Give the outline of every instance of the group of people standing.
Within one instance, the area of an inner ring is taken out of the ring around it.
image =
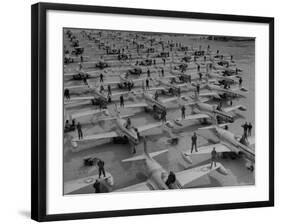
[[[216,166],[216,165],[218,158],[217,152],[215,147],[213,147],[213,150],[211,152],[211,164],[210,169],[212,169],[214,163],[215,168]],[[191,147],[191,153],[192,153],[194,149],[196,153],[197,151],[198,153],[197,144],[197,135],[195,131],[191,137],[192,146]]]
[[[242,127],[244,132],[243,131],[243,135],[247,138],[249,136],[251,136],[252,132],[252,130],[253,126],[251,122],[247,123],[246,121],[243,125],[240,126]]]

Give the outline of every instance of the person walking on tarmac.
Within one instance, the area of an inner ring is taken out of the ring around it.
[[[164,77],[164,69],[162,67],[161,70],[162,77]]]
[[[83,139],[83,136],[82,127],[80,123],[81,122],[78,122],[77,127],[78,135],[78,139]]]
[[[74,119],[72,119],[72,122],[71,127],[75,128],[74,129],[75,131],[76,124],[76,120]]]
[[[100,82],[103,82],[103,74],[101,72],[100,77]]]
[[[200,92],[200,84],[198,83],[196,87],[198,95]]]
[[[94,184],[93,185],[94,190],[95,188],[95,193],[101,193],[100,187],[100,183],[97,178]]]
[[[202,77],[203,75],[200,71],[199,73],[199,80],[202,81]]]
[[[131,119],[129,118],[127,118],[126,128],[129,129],[131,128]]]
[[[184,105],[181,107],[181,115],[182,119],[185,119],[185,111],[186,109]]]
[[[248,136],[251,136],[252,127],[253,127],[251,123],[252,122],[249,122],[248,127]]]
[[[191,136],[192,145],[191,150],[191,154],[193,151],[193,147],[197,153],[198,152],[197,147],[197,135],[195,131],[192,137]]]
[[[97,164],[99,171],[99,179],[101,176],[102,173],[105,178],[106,176],[104,166],[105,165],[104,161],[100,160],[99,160]]]
[[[147,77],[150,78],[150,70],[148,68],[147,73]]]
[[[120,97],[120,107],[124,107],[124,98],[122,94]]]
[[[108,93],[108,95],[111,95],[112,94],[111,89],[111,87],[109,83],[107,87]]]
[[[215,167],[216,167],[217,157],[217,153],[215,149],[215,147],[213,147],[213,149],[211,153],[211,165],[210,169],[212,169],[213,164],[213,162]]]
[[[146,82],[146,89],[149,89],[149,79],[147,77]]]
[[[248,129],[248,125],[246,121],[245,124],[244,124],[240,127],[242,127],[244,131],[243,135],[244,134],[247,139]]]

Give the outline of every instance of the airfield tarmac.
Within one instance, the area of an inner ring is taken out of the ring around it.
[[[92,142],[83,143],[78,146],[84,149],[76,153],[72,151],[73,147],[70,143],[72,137],[77,135],[76,131],[65,135],[64,142],[64,183],[70,181],[96,174],[98,170],[93,170],[89,173],[84,172],[83,158],[88,157],[96,157],[102,159],[105,163],[105,170],[113,175],[114,181],[114,190],[145,181],[147,178],[146,170],[142,161],[124,163],[120,161],[132,156],[131,150],[128,144],[118,144],[108,143],[96,145]],[[236,119],[234,123],[229,125],[229,130],[238,135],[242,135],[243,131],[241,125],[247,121],[253,124],[253,136],[255,133],[255,118],[254,114],[255,108],[255,41],[219,41],[203,39],[199,36],[173,36],[163,35],[162,40],[168,39],[198,48],[200,44],[204,50],[209,44],[213,51],[219,50],[223,54],[229,54],[233,55],[238,68],[243,69],[243,84],[249,91],[246,98],[241,98],[237,100],[233,100],[233,105],[241,104],[247,107],[247,111],[240,111],[234,115]],[[210,155],[199,155],[192,158],[194,164],[187,164],[181,157],[180,152],[190,150],[191,144],[191,136],[195,130],[198,134],[198,147],[209,143],[209,139],[217,140],[208,130],[197,131],[198,128],[203,126],[197,121],[189,121],[189,126],[185,128],[175,130],[175,135],[180,137],[179,144],[172,146],[166,143],[168,135],[159,129],[147,132],[146,135],[152,134],[148,141],[148,147],[150,152],[158,151],[162,149],[169,148],[167,153],[158,156],[154,159],[166,170],[175,172],[190,168],[210,162]],[[255,181],[255,173],[245,169],[245,160],[225,158],[218,161],[221,162],[228,172],[227,176],[214,172],[195,181],[187,185],[186,188],[216,187],[229,186],[254,185]],[[107,122],[97,123],[88,117],[82,125],[84,135],[103,132],[114,128],[114,122]],[[131,118],[133,126],[148,124],[156,121],[151,115],[139,110],[127,110],[120,113],[137,113]],[[167,113],[167,120],[172,120],[176,118],[180,118],[180,110],[175,108],[175,104],[171,103],[170,108]],[[73,194],[80,194],[93,193],[94,189],[91,184],[89,186],[70,193]],[[75,109],[69,109],[69,112],[81,111],[94,108],[90,104],[88,106],[75,107]],[[143,145],[141,142],[136,148],[136,155],[142,154],[143,150]],[[75,81],[65,80],[64,85],[80,84],[82,81]],[[93,49],[86,49],[84,54],[96,57]],[[73,65],[71,63],[66,69],[71,71]],[[79,95],[86,95],[85,91],[76,94]],[[170,68],[168,64],[165,69],[165,73]],[[187,108],[186,114],[190,114],[190,109]],[[143,66],[144,74],[147,68]],[[157,72],[151,75],[158,76]],[[191,95],[194,93],[189,93],[186,95]],[[182,95],[186,94],[182,91]]]

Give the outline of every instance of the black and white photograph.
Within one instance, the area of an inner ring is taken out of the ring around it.
[[[187,191],[193,188],[220,188],[255,185],[255,37],[203,35],[188,33],[166,33],[120,30],[105,30],[64,27],[62,31],[63,45],[63,91],[61,95],[63,99],[63,195],[128,192],[181,189]]]

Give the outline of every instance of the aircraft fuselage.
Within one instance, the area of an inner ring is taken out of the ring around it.
[[[204,111],[208,113],[208,114],[212,116],[216,115],[221,117],[226,120],[231,121],[233,121],[233,117],[230,115],[222,111],[216,109],[214,105],[212,105],[205,103],[201,103],[199,102],[195,105],[197,105],[198,109],[204,112]]]
[[[133,128],[129,128],[129,129],[125,127],[127,123],[127,121],[123,119],[118,119],[116,120],[117,124],[120,134],[127,137],[129,141],[136,145],[137,144],[139,144],[139,138],[137,133]]]
[[[157,80],[163,85],[166,86],[166,87],[171,89],[177,93],[179,91],[179,87],[177,87],[172,84],[165,82],[161,80]]]
[[[238,93],[237,93],[234,91],[230,89],[224,89],[220,87],[215,85],[210,85],[210,83],[207,87],[207,89],[219,92],[220,93],[226,94],[231,97],[245,97],[242,94]]]
[[[152,158],[146,157],[145,163],[148,171],[149,177],[148,177],[151,182],[153,182],[154,187],[156,187],[155,191],[156,190],[165,190],[169,189],[165,182],[169,174],[168,173],[161,165]],[[177,189],[181,188],[180,184],[176,181],[176,184],[174,184],[170,187],[173,189]]]
[[[164,106],[163,103],[160,102],[156,100],[152,97],[152,95],[146,93],[145,92],[144,97],[147,103],[153,107],[154,106],[158,107],[160,110],[166,110],[165,104]]]
[[[243,153],[249,160],[254,161],[255,157],[255,152],[254,154],[253,150],[239,142],[235,137],[235,135],[229,131],[226,130],[222,128],[216,128],[216,132],[218,136],[222,142],[226,142],[227,146],[230,146],[232,150],[238,154]]]

